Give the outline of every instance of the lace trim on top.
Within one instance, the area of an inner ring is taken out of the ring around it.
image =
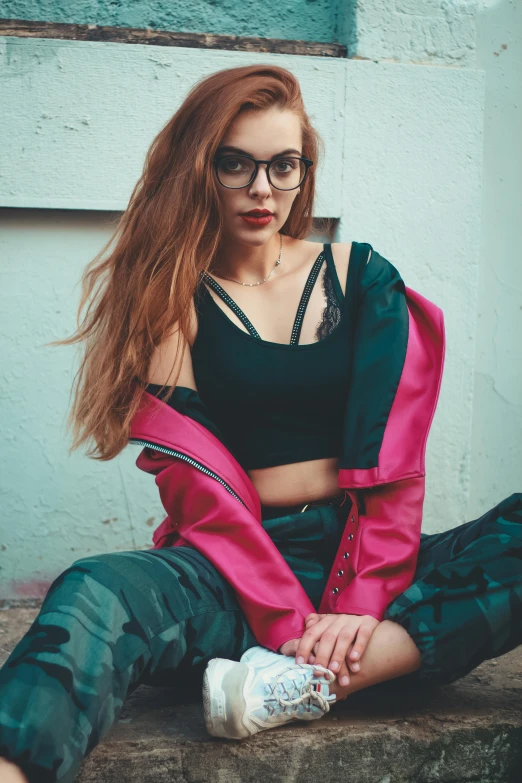
[[[326,305],[324,309],[319,323],[316,330],[316,336],[317,340],[321,340],[333,331],[339,323],[341,318],[341,308],[337,299],[331,277],[329,264],[325,264],[325,271],[322,279],[323,289],[326,300]]]

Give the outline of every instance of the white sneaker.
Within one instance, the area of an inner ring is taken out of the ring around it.
[[[244,653],[239,662],[218,658],[210,660],[204,674],[203,683],[203,701],[205,721],[208,732],[213,736],[240,739],[250,736],[262,730],[281,725],[291,720],[313,720],[321,717],[330,710],[330,704],[336,700],[335,694],[329,694],[329,683],[335,680],[335,674],[327,668],[310,664],[296,664],[293,656],[282,655],[260,646],[255,646]]]

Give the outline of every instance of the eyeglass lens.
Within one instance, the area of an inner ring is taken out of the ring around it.
[[[303,161],[294,157],[274,159],[268,166],[268,176],[274,187],[284,190],[298,187],[306,174],[306,167]],[[219,180],[224,186],[235,188],[247,185],[251,180],[255,167],[254,161],[247,157],[239,156],[226,156],[219,160],[217,166],[217,172]]]

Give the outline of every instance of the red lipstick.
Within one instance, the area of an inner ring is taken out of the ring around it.
[[[260,227],[267,225],[271,221],[273,217],[273,213],[266,209],[253,209],[246,213],[243,213],[240,215],[245,222],[250,225]]]

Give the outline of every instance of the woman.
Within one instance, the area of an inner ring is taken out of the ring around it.
[[[197,84],[151,146],[142,176],[119,223],[114,250],[102,261],[107,245],[86,272],[81,309],[90,300],[82,325],[68,342],[86,341],[85,355],[77,379],[71,418],[76,433],[72,448],[93,439],[90,456],[108,461],[130,441],[143,446],[136,465],[154,475],[167,516],[154,533],[154,549],[92,556],[77,561],[52,583],[38,616],[1,671],[0,781],[72,781],[82,760],[110,729],[126,697],[140,684],[175,684],[187,669],[201,670],[206,725],[212,735],[239,739],[293,719],[314,720],[357,690],[401,676],[404,682],[446,683],[520,644],[522,501],[514,494],[479,519],[440,534],[421,536],[425,446],[439,391],[444,349],[442,314],[436,306],[405,286],[397,270],[367,243],[309,243],[319,140],[306,115],[296,77],[281,67],[256,65],[220,71]]]

